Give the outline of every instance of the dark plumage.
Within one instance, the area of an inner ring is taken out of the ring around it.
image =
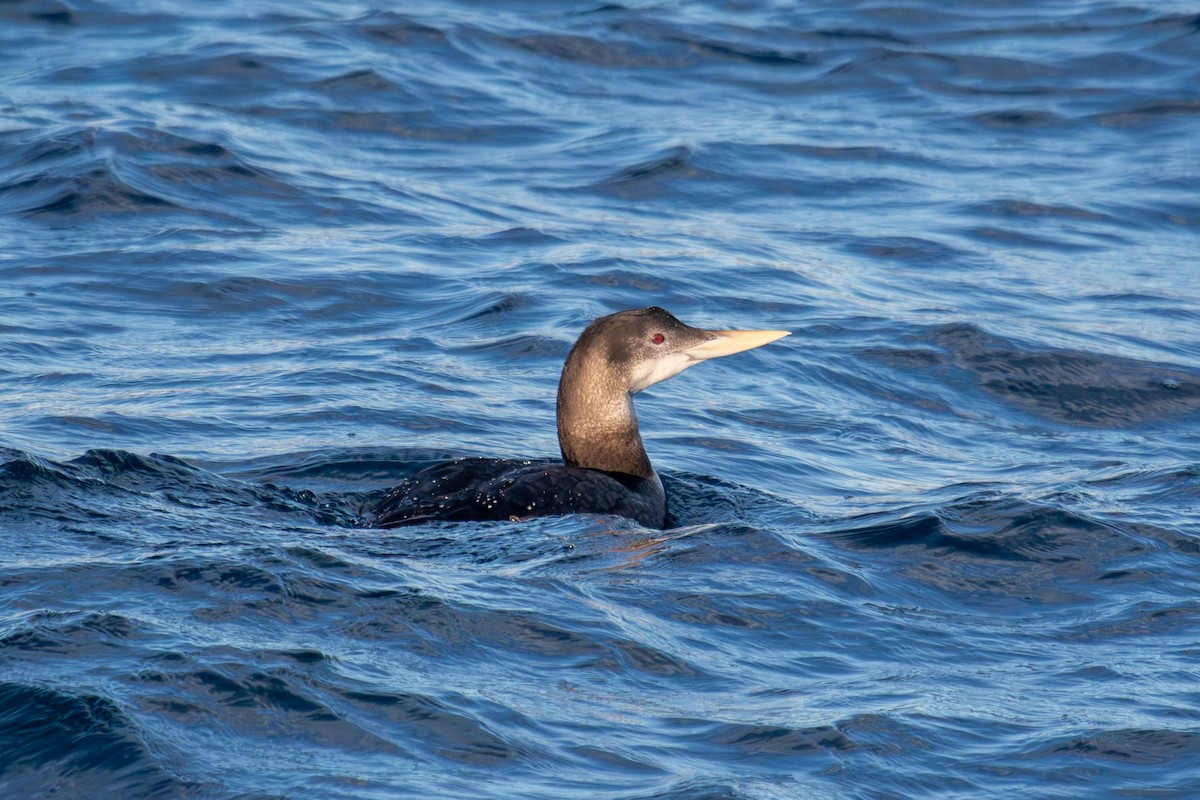
[[[386,527],[435,520],[508,520],[536,516],[566,514],[583,512],[628,517],[650,527],[662,527],[666,501],[659,482],[621,473],[610,473],[553,463],[484,458],[464,458],[428,468],[410,477],[391,491],[375,510],[377,526]]]
[[[380,528],[437,520],[513,520],[535,516],[580,513],[628,517],[648,527],[662,528],[666,521],[666,501],[661,481],[652,468],[640,437],[632,395],[701,361],[753,348],[787,335],[784,331],[711,331],[689,327],[661,308],[653,307],[605,316],[589,325],[569,353],[560,378],[557,405],[558,431],[563,464],[480,458],[461,459],[421,470],[390,491],[373,511],[373,523]]]

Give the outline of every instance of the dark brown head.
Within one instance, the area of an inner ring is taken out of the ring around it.
[[[563,459],[569,465],[616,472],[657,480],[641,441],[632,395],[708,358],[731,354],[773,341],[788,334],[782,331],[714,331],[689,327],[661,308],[653,307],[626,311],[599,318],[584,330],[565,361],[558,392],[558,430]]]
[[[738,352],[765,344],[787,335],[785,331],[721,331],[700,329],[686,325],[664,309],[653,306],[647,308],[620,312],[597,319],[585,329],[567,359],[567,367],[574,366],[582,372],[617,376],[627,394],[633,394],[675,375],[687,368],[704,360]]]

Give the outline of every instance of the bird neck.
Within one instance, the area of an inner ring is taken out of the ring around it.
[[[587,359],[573,351],[564,367],[559,386],[557,404],[557,421],[560,446],[564,463],[570,466],[627,474],[647,479],[656,478],[643,444],[627,380],[605,363]]]

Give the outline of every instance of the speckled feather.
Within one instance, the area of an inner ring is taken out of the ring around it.
[[[464,458],[425,469],[409,477],[393,489],[375,508],[374,525],[385,528],[438,520],[518,520],[528,517],[580,513],[628,517],[648,527],[660,528],[665,525],[664,493],[660,481],[560,464],[486,458]]]

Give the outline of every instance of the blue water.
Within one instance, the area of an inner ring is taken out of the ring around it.
[[[187,3],[7,0],[0,16],[0,798],[605,798],[609,800],[776,800],[780,798],[1200,798],[1200,7],[1170,0],[1014,2],[417,2],[398,7],[328,0]],[[362,526],[362,510],[409,472],[452,456],[556,457],[553,392],[566,350],[592,317],[653,303],[701,327],[792,329],[782,342],[698,367],[638,397],[643,436],[670,494],[670,530],[584,516],[377,531]]]

